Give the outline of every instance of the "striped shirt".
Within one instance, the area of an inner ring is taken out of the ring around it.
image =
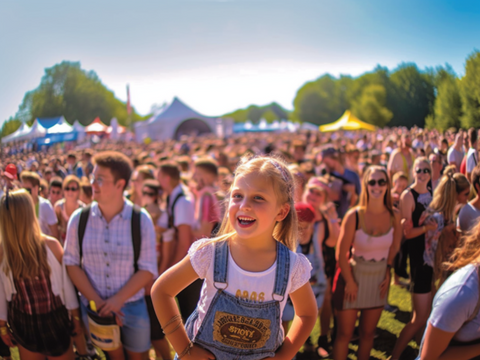
[[[91,284],[99,296],[105,300],[116,294],[130,279],[134,274],[134,255],[131,231],[131,221],[133,205],[130,201],[125,200],[123,210],[107,223],[95,201],[92,205],[83,240],[83,247],[82,266]],[[141,233],[141,247],[138,262],[138,269],[148,271],[156,277],[158,272],[155,245],[155,230],[151,219],[146,210],[142,208],[140,221]],[[78,241],[78,225],[82,209],[78,209],[72,215],[68,224],[63,261],[66,266],[80,266],[80,259]],[[145,296],[143,288],[125,302],[135,301]],[[82,296],[82,301],[86,304],[87,300]]]

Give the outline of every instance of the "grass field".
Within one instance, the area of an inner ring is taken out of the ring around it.
[[[405,323],[409,320],[411,308],[410,296],[407,290],[394,285],[390,287],[389,300],[389,304],[398,307],[398,312],[392,313],[384,310],[378,325],[379,331],[379,337],[375,339],[374,346],[370,359],[375,360],[379,359],[383,360],[389,357],[397,338]],[[401,359],[410,360],[415,359],[417,346],[413,340],[404,353]],[[350,349],[349,359],[356,360],[355,352],[359,344],[354,342],[349,345]],[[318,323],[312,333],[312,339],[314,343],[319,336],[319,328]],[[12,355],[14,360],[19,360],[17,349],[12,349]],[[311,359],[314,360],[316,358],[312,355]],[[151,355],[154,355],[152,350]],[[308,357],[303,358],[308,360]]]

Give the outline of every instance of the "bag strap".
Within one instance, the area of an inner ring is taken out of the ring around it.
[[[131,229],[132,240],[134,253],[134,272],[136,273],[138,270],[138,262],[140,254],[141,246],[141,228],[140,224],[141,220],[141,209],[137,206],[135,204],[132,210]]]
[[[84,207],[83,206],[80,216],[78,227],[78,242],[79,250],[80,262],[80,266],[81,268],[83,253],[83,240],[88,220],[90,214],[91,204],[88,205]]]
[[[171,211],[168,210],[170,210],[168,200],[167,202],[168,222],[168,228],[173,228],[175,227],[174,224],[175,215],[174,214],[175,206],[178,200],[185,195],[182,190],[177,196],[176,196],[171,207]]]

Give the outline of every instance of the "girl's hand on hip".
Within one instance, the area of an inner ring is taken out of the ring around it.
[[[354,280],[350,280],[352,281],[347,282],[345,286],[345,299],[350,302],[352,302],[356,300],[358,291],[358,286]]]
[[[6,345],[10,348],[16,347],[17,346],[13,343],[12,336],[12,335],[9,330],[6,335],[1,335],[1,338]]]

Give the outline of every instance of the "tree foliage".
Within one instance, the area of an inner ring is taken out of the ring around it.
[[[464,128],[474,127],[480,127],[480,51],[476,51],[467,58],[464,77],[460,81],[460,91],[462,102],[462,112],[461,123]]]
[[[258,123],[263,116],[267,121],[271,121],[285,119],[289,119],[289,112],[282,107],[278,103],[273,102],[273,103],[263,106],[252,105],[245,109],[239,109],[231,113],[223,115],[223,117],[228,117],[234,119],[235,122],[244,122],[248,120],[254,123]]]
[[[4,122],[1,128],[0,135],[1,139],[2,138],[11,134],[17,130],[21,126],[22,122],[15,118],[11,117],[6,121]]]
[[[115,98],[114,94],[103,85],[95,72],[81,69],[80,63],[65,61],[50,68],[45,69],[45,73],[38,88],[26,93],[16,117],[25,123],[39,117],[54,117],[62,115],[72,123],[77,120],[84,125],[90,124],[97,116],[108,125],[113,116],[117,118],[120,124],[127,125],[127,115],[126,104]],[[132,110],[131,120],[136,121],[142,118]]]
[[[434,127],[442,131],[452,127],[459,128],[461,127],[460,119],[462,114],[462,102],[459,89],[459,82],[450,66],[445,69],[441,68],[437,69],[436,80],[437,94],[434,106],[434,114],[429,121],[428,126],[429,128]]]
[[[386,101],[386,91],[384,86],[379,84],[370,84],[363,89],[362,94],[359,98],[353,101],[352,106],[352,110],[353,114],[367,122],[380,127],[386,126],[393,116],[392,112],[387,108],[385,107]]]

